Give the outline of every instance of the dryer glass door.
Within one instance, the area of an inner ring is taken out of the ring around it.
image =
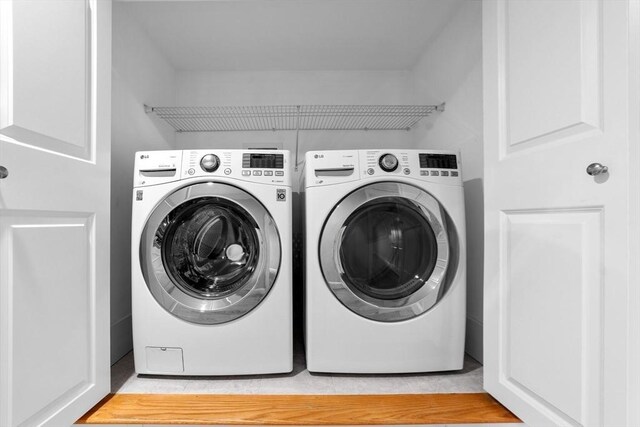
[[[259,304],[274,283],[280,264],[280,240],[274,221],[264,207],[251,195],[231,185],[209,182],[191,185],[180,189],[165,198],[153,211],[143,232],[140,250],[141,262],[145,279],[151,293],[166,310],[176,316],[194,323],[211,324],[223,323],[242,316]]]
[[[437,260],[437,247],[435,235],[425,216],[409,201],[402,198],[385,197],[375,199],[364,204],[348,217],[344,224],[339,251],[339,259],[343,277],[348,284],[364,295],[385,300],[393,300],[412,295],[424,285],[424,278],[428,278],[433,271]]]
[[[382,321],[400,321],[420,315],[435,305],[442,293],[445,274],[450,263],[450,250],[444,212],[437,201],[427,192],[411,185],[400,183],[385,182],[368,185],[353,192],[343,199],[330,214],[325,224],[320,241],[320,256],[322,270],[328,285],[338,299],[351,310],[365,317]]]

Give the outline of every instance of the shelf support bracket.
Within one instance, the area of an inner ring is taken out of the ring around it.
[[[301,107],[302,106],[298,105],[296,107],[297,111],[296,130],[296,134],[295,155],[295,167],[294,169],[297,173],[298,169],[298,165],[299,141],[300,119],[300,113]]]
[[[143,104],[144,106],[144,110],[146,114],[148,114],[153,113],[154,109],[153,107],[146,105],[148,104]]]

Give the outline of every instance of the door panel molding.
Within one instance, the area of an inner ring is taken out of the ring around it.
[[[604,207],[595,207],[506,210],[501,212],[500,251],[504,256],[500,274],[500,319],[500,381],[505,387],[558,419],[558,423],[567,423],[571,425],[602,425],[602,378],[603,370],[601,359],[604,329],[601,300],[604,290],[603,273]],[[551,308],[553,313],[567,311],[563,324],[545,324],[545,319],[535,315]],[[542,371],[554,375],[556,382],[554,386],[546,390],[544,385],[537,381]],[[559,278],[546,276],[545,271],[557,271],[563,269],[560,264],[566,264],[566,277]],[[579,266],[573,265],[567,253],[573,254]],[[573,277],[576,268],[581,270],[581,277]],[[564,295],[554,289],[568,288]],[[561,364],[560,369],[554,374],[550,370]],[[557,263],[544,270],[544,263]],[[537,331],[545,331],[544,336],[536,336]],[[574,366],[576,359],[580,360],[581,366]],[[523,281],[525,289],[517,289]],[[537,367],[536,373],[526,372]],[[570,354],[578,348],[580,354]],[[571,242],[574,250],[567,248]],[[559,301],[558,294],[565,297]],[[557,254],[550,254],[555,249]]]
[[[8,210],[0,213],[0,250],[11,257],[0,257],[0,299],[6,318],[2,318],[1,373],[9,401],[7,408],[7,425],[40,425],[58,411],[60,405],[67,405],[96,385],[96,344],[93,338],[97,334],[95,305],[96,289],[95,271],[96,251],[92,243],[96,239],[95,215],[90,213]],[[35,386],[34,382],[38,384],[39,397],[30,395],[31,403],[40,400],[38,408],[30,414],[25,414],[25,387]],[[48,361],[34,366],[29,357],[16,359],[13,354],[37,354],[40,348]],[[56,289],[51,290],[51,284],[59,283],[62,279],[76,290],[72,295],[58,294]],[[69,251],[57,251],[60,239],[74,243]],[[84,322],[78,323],[75,315],[86,309]],[[15,310],[24,310],[25,299],[29,300],[29,312],[21,313]],[[64,342],[59,342],[57,331],[65,331]],[[29,289],[33,296],[24,295],[25,288]],[[46,252],[37,246],[48,245]],[[53,381],[62,371],[65,375]],[[75,272],[85,264],[85,270]],[[88,262],[81,261],[84,255]],[[73,318],[67,316],[71,311]],[[69,378],[71,382],[63,383]]]
[[[72,28],[68,25],[60,25],[50,19],[46,9],[35,15],[32,9],[21,11],[20,3],[13,1],[0,1],[0,60],[2,64],[0,71],[0,134],[15,142],[50,152],[86,160],[92,159],[95,135],[92,131],[92,112],[95,83],[95,35],[92,30],[95,26],[95,18],[89,0],[77,1],[71,0],[47,4],[47,8],[59,8],[63,5],[65,14],[83,14],[83,24]],[[65,31],[72,34],[63,34],[57,46],[51,49],[52,40],[58,39],[50,34]],[[77,46],[67,46],[68,39],[76,40]],[[37,27],[39,31],[28,31],[33,27]],[[44,92],[53,92],[54,96]]]
[[[498,37],[501,41],[498,47],[498,71],[500,92],[498,105],[500,128],[500,155],[502,159],[514,153],[535,148],[547,144],[560,144],[565,142],[597,137],[602,134],[603,121],[602,72],[602,1],[547,2],[549,14],[554,5],[562,9],[573,4],[579,9],[579,19],[570,27],[571,19],[563,20],[562,28],[558,24],[558,37],[546,40],[548,49],[537,52],[521,47],[529,40],[521,40],[509,29],[514,27],[521,31],[524,24],[536,20],[526,11],[514,12],[516,8],[526,8],[530,6],[524,2],[497,1],[498,17]],[[566,38],[566,34],[573,35],[575,43],[579,45],[580,51],[570,64],[563,63],[539,77],[542,83],[526,79],[537,60],[541,62],[550,51],[563,58],[572,57],[569,53],[562,54],[561,48],[569,50],[572,46],[559,46],[554,42]],[[559,75],[564,74],[564,79],[547,88],[547,81],[554,78],[554,71]],[[530,103],[534,104],[535,115],[520,112],[531,109]],[[567,65],[572,67],[573,76],[568,75]],[[562,88],[571,88],[570,93],[562,93]],[[518,21],[518,15],[525,15]]]

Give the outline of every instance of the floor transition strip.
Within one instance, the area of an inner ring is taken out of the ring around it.
[[[460,393],[456,394],[398,394],[376,395],[242,395],[192,394],[110,394],[79,420],[76,424],[131,424],[224,425],[359,425],[499,423],[517,423],[521,421],[487,393]]]

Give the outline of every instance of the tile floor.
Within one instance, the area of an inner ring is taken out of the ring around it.
[[[416,393],[467,393],[482,392],[482,366],[472,358],[466,356],[463,370],[459,371],[422,374],[384,375],[343,375],[311,374],[306,370],[304,355],[301,344],[297,343],[294,350],[294,368],[292,373],[279,375],[223,377],[183,377],[137,376],[134,371],[133,353],[129,353],[112,367],[112,393],[196,393],[219,394],[393,394]]]

